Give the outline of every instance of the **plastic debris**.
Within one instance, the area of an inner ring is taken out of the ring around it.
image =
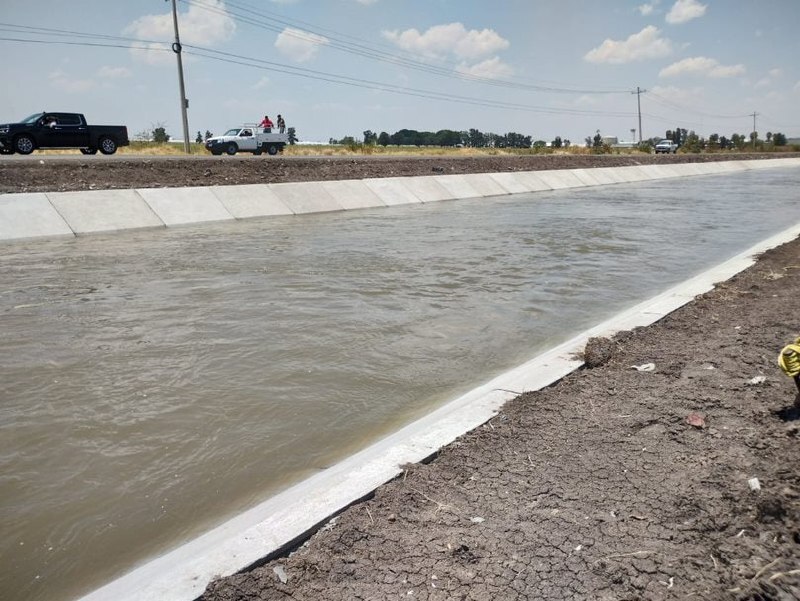
[[[481,523],[485,521],[485,519],[481,517],[479,517],[475,516],[477,517],[472,517],[470,521],[473,523]]]
[[[748,480],[748,485],[751,491],[756,492],[760,491],[761,487],[759,479],[754,477]]]
[[[288,582],[288,577],[284,569],[281,565],[273,566],[273,571],[277,576],[280,582],[284,584]]]
[[[758,385],[766,381],[766,377],[762,375],[763,376],[758,376],[754,377],[747,382],[748,385]]]
[[[631,368],[638,370],[636,371],[646,372],[650,372],[654,371],[656,367],[654,363],[644,363],[646,364],[638,365],[632,365]]]

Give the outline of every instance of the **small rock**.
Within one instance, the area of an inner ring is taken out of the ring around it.
[[[757,385],[761,384],[766,381],[766,377],[762,375],[763,376],[758,376],[754,377],[747,382],[748,385]]]
[[[756,492],[761,490],[760,482],[759,479],[754,477],[748,480],[748,485],[751,491]]]
[[[473,523],[481,523],[485,521],[485,519],[481,517],[475,516],[477,517],[473,517],[469,520]]]
[[[702,414],[695,412],[691,412],[686,418],[686,423],[694,427],[703,429],[706,425],[704,416]]]

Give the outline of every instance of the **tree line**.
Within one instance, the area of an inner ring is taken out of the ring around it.
[[[540,140],[533,141],[532,137],[514,132],[499,134],[471,129],[464,131],[457,131],[445,129],[434,132],[409,129],[402,129],[392,134],[385,132],[378,134],[370,130],[363,131],[363,140],[359,141],[350,135],[338,140],[333,138],[329,138],[329,144],[336,145],[355,146],[361,144],[368,146],[421,146],[492,148],[526,148],[547,146],[547,142]],[[551,144],[556,147],[566,147],[570,145],[570,141],[557,137]]]

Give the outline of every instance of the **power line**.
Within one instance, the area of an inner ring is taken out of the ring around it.
[[[418,60],[383,51],[356,38],[311,25],[305,22],[301,22],[304,31],[312,35],[324,37],[327,45],[341,51],[371,59],[392,64],[435,75],[494,86],[540,92],[574,94],[626,94],[628,90],[608,89],[585,89],[527,84],[521,82],[490,78],[459,72],[457,66],[451,63],[450,67],[446,68]],[[200,0],[179,0],[183,3],[266,30],[308,41],[308,37],[287,31],[286,27],[299,29],[297,23],[269,11],[265,14],[230,0],[224,9]],[[351,42],[340,39],[341,35],[359,42]],[[282,24],[283,28],[272,24],[269,19]]]

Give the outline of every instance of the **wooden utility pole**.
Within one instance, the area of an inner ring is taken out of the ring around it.
[[[752,136],[753,140],[753,150],[755,151],[756,147],[757,133],[756,124],[756,120],[757,112],[753,111],[755,112],[752,114],[753,118],[753,132]]]
[[[187,113],[188,105],[188,101],[185,93],[184,78],[181,53],[182,53],[182,47],[180,42],[176,4],[176,0],[172,0],[172,11],[175,37],[175,41],[172,45],[172,49],[177,58],[182,118],[184,145],[184,149],[185,153],[190,154],[190,145]]]

